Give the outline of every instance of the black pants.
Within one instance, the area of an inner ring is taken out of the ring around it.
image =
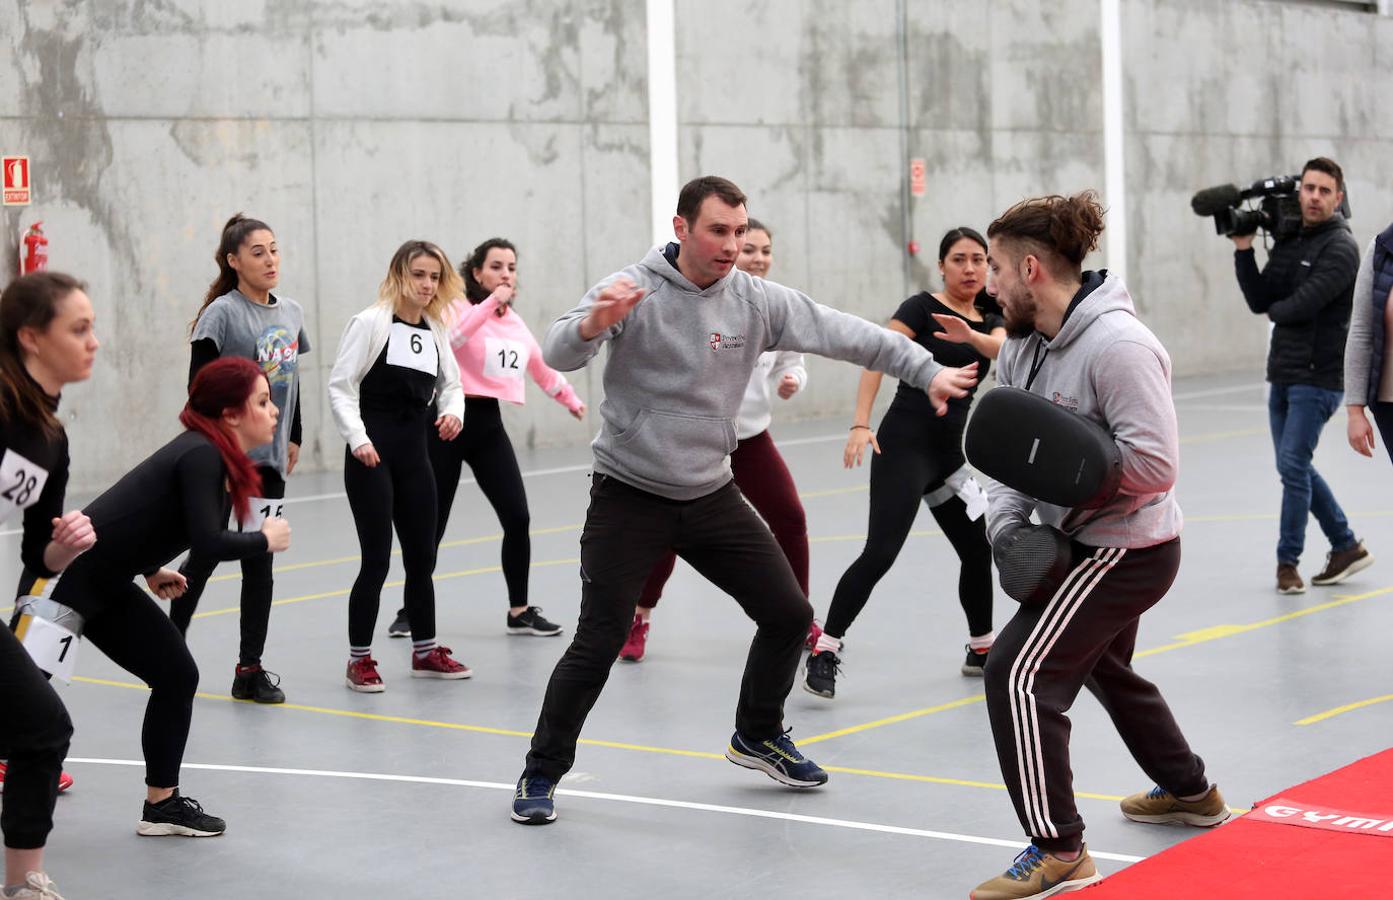
[[[1372,414],[1385,450],[1393,461],[1393,402],[1376,401],[1369,404],[1368,408]]]
[[[0,825],[6,848],[23,850],[43,847],[53,826],[53,817],[62,765],[73,731],[67,711],[42,671],[38,669],[15,635],[8,628],[0,628],[0,757],[8,760],[0,803]]]
[[[349,642],[352,647],[370,647],[379,609],[380,595],[390,567],[393,525],[400,543],[405,579],[404,600],[413,640],[427,640],[436,637],[434,588],[432,579],[436,556],[436,486],[427,450],[427,428],[433,420],[429,409],[404,413],[362,412],[368,435],[381,461],[374,467],[365,466],[346,448],[344,482],[361,549],[361,567],[349,596]]]
[[[239,666],[260,665],[268,632],[273,592],[273,553],[241,560],[240,629]],[[191,553],[179,570],[188,578],[188,590],[170,603],[170,616],[181,633],[186,633],[208,581],[219,561],[200,558]],[[266,466],[258,466],[262,482],[261,498],[280,501],[285,495],[285,481],[276,469]]]
[[[503,530],[501,561],[510,607],[528,606],[528,583],[531,553],[529,528],[530,516],[524,484],[513,447],[503,426],[498,399],[467,396],[462,433],[453,441],[442,441],[434,427],[428,427],[427,442],[437,490],[436,546],[443,539],[464,463],[468,464],[478,485],[496,514]]]
[[[82,640],[106,654],[111,660],[147,684],[151,691],[142,728],[142,746],[146,762],[146,785],[154,787],[177,787],[192,714],[193,700],[199,678],[197,666],[181,634],[156,601],[132,582],[130,577],[83,565],[81,556],[58,580],[51,597],[56,601],[75,608],[85,616]]]
[[[872,455],[869,494],[869,519],[867,540],[861,553],[839,580],[825,623],[825,632],[835,638],[843,637],[869,599],[872,590],[895,562],[913,525],[923,496],[943,486],[946,478],[963,466],[962,433],[967,416],[953,408],[944,418],[936,418],[893,404],[881,423],[877,437],[882,453]],[[970,520],[963,500],[953,497],[930,510],[960,559],[959,598],[972,636],[984,635],[992,631],[992,588],[991,553],[983,518]]]
[[[813,612],[774,536],[732,483],[693,501],[671,501],[626,484],[608,475],[593,476],[591,499],[581,539],[582,603],[575,636],[550,678],[526,766],[526,773],[557,780],[573,766],[577,740],[586,717],[598,698],[626,638],[640,592],[654,565],[670,548],[716,586],[731,595],[758,626],[746,662],[735,717],[736,729],[753,740],[765,740],[783,732],[783,704],[791,688]]]
[[[1147,549],[1083,548],[1066,582],[1046,605],[1023,605],[997,637],[986,665],[985,686],[992,730],[1001,769],[1021,823],[1036,845],[1047,851],[1067,851],[1081,847],[1084,824],[1075,806],[1069,755],[1070,721],[1066,713],[1085,684],[1102,704],[1138,765],[1154,783],[1180,797],[1204,792],[1208,786],[1202,760],[1192,752],[1159,690],[1130,667],[1140,616],[1164,596],[1178,570],[1181,555],[1179,538]]]

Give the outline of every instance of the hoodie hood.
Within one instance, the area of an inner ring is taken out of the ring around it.
[[[1083,272],[1081,287],[1072,300],[1065,314],[1063,324],[1053,340],[1046,340],[1041,336],[1045,346],[1052,350],[1061,349],[1070,345],[1085,330],[1102,316],[1115,312],[1123,312],[1135,318],[1135,307],[1129,293],[1120,279],[1104,270]]]
[[[700,296],[715,296],[723,294],[737,269],[733,266],[731,271],[708,287],[704,289],[698,287],[680,272],[677,266],[677,261],[680,254],[680,244],[670,241],[666,246],[654,246],[638,264],[639,268],[679,291]]]

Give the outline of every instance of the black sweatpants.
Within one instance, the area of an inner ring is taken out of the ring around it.
[[[83,641],[102,651],[114,662],[147,684],[151,691],[142,727],[142,745],[146,763],[146,785],[154,787],[177,787],[192,714],[193,701],[199,678],[198,668],[179,631],[153,598],[133,583],[129,576],[107,573],[90,566],[80,566],[81,558],[60,577],[51,594],[54,601],[85,610],[96,610],[86,615],[82,635]]]
[[[349,596],[349,644],[354,647],[370,647],[379,609],[380,595],[390,567],[393,525],[399,539],[405,576],[404,601],[414,641],[433,639],[436,635],[434,590],[432,578],[436,559],[436,486],[427,450],[427,429],[434,420],[429,409],[407,412],[382,412],[363,410],[363,419],[371,442],[381,460],[374,468],[364,465],[345,448],[344,482],[361,549],[361,566]]]
[[[239,666],[260,665],[268,632],[273,593],[273,553],[241,560],[240,623],[241,632],[239,654]],[[171,601],[170,616],[181,633],[186,634],[208,580],[218,564],[217,560],[204,560],[191,553],[179,569],[188,578],[188,588],[182,596]],[[268,466],[258,466],[262,484],[260,499],[281,500],[285,497],[285,481],[277,470]]]
[[[1203,762],[1192,751],[1157,687],[1133,671],[1131,664],[1140,616],[1166,594],[1180,566],[1180,542],[1180,538],[1146,549],[1086,548],[1076,544],[1076,563],[1063,585],[1046,605],[1023,605],[997,637],[985,669],[985,688],[992,730],[1003,775],[1023,828],[1038,847],[1049,852],[1074,850],[1081,846],[1084,825],[1074,801],[1069,753],[1070,722],[1067,714],[1081,688],[1086,685],[1104,707],[1138,765],[1154,783],[1180,797],[1204,792],[1208,787]]]
[[[893,404],[883,419],[876,436],[882,453],[872,455],[869,492],[869,524],[864,549],[839,580],[824,626],[828,636],[842,638],[866,604],[873,589],[894,564],[915,521],[921,498],[943,486],[947,478],[965,464],[962,448],[962,435],[967,413],[954,407],[941,419]],[[967,515],[965,502],[955,496],[930,510],[961,561],[958,585],[959,598],[972,636],[984,635],[992,631],[992,593],[991,548],[986,536],[984,516],[972,521]]]
[[[53,817],[62,765],[73,731],[69,716],[59,697],[17,638],[8,628],[0,628],[0,759],[8,760],[3,792],[0,796],[0,826],[6,848],[25,850],[43,847],[53,826]]]
[[[513,447],[503,425],[498,399],[482,397],[466,397],[462,432],[454,441],[443,441],[433,427],[428,427],[427,442],[437,490],[436,546],[443,539],[464,463],[468,465],[479,487],[497,515],[503,531],[501,563],[511,608],[528,606],[528,582],[530,567],[530,516],[524,484]]]
[[[582,603],[574,638],[551,676],[527,760],[526,774],[559,780],[574,764],[576,743],[585,719],[601,692],[629,630],[638,597],[655,564],[670,548],[720,589],[731,595],[758,627],[747,658],[735,714],[735,728],[755,742],[783,733],[783,704],[792,686],[812,613],[787,560],[767,526],[744,499],[733,482],[697,500],[674,501],[637,489],[611,476],[595,474],[592,481],[591,500],[581,538]]]

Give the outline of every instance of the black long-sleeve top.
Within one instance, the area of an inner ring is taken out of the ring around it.
[[[0,495],[7,510],[17,506],[24,508],[20,556],[26,569],[43,577],[51,577],[55,574],[44,563],[44,552],[52,538],[53,528],[52,520],[61,516],[69,471],[69,454],[67,436],[61,429],[52,437],[46,436],[41,429],[28,423],[9,421],[0,424],[0,461],[16,453],[13,463],[2,466],[7,476],[0,486]],[[46,472],[47,477],[35,500],[31,480],[36,466]],[[52,411],[56,411],[58,400],[50,397]]]
[[[218,450],[205,436],[187,430],[146,459],[85,508],[98,537],[96,544],[70,566],[65,581],[96,570],[107,576],[128,579],[137,574],[150,574],[187,549],[208,559],[233,560],[268,553],[268,542],[261,532],[238,533],[227,529],[231,503],[225,486],[226,470]],[[101,597],[74,597],[62,601],[86,616]]]

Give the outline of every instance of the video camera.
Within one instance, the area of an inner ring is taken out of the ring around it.
[[[1261,179],[1245,190],[1231,184],[1204,189],[1195,194],[1191,201],[1192,209],[1198,216],[1213,216],[1217,234],[1224,236],[1242,236],[1255,234],[1260,228],[1279,241],[1300,233],[1302,222],[1299,194],[1301,175],[1282,175]],[[1347,196],[1341,202],[1338,212],[1349,218],[1350,212]],[[1260,198],[1256,207],[1242,207],[1246,202]]]

